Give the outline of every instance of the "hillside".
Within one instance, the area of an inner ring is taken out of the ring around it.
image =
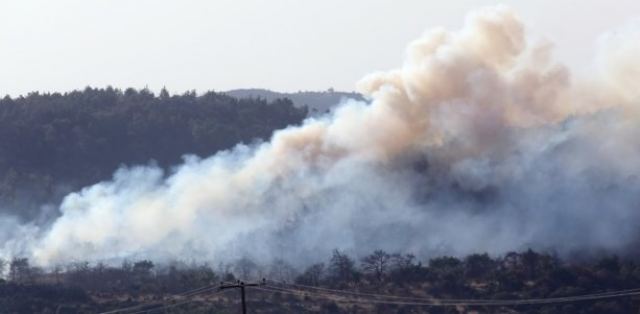
[[[280,98],[286,98],[291,100],[295,106],[300,107],[307,106],[311,115],[325,113],[338,104],[347,99],[364,100],[363,95],[353,92],[341,92],[330,90],[320,92],[314,91],[301,91],[293,93],[284,93],[263,89],[237,89],[223,92],[223,93],[238,98],[262,98],[268,101],[273,101]]]
[[[216,263],[192,264],[176,261],[168,265],[155,263],[149,260],[125,261],[121,266],[77,262],[52,271],[30,266],[28,260],[17,258],[1,265],[8,275],[8,281],[0,281],[0,305],[4,311],[15,313],[115,313],[140,313],[145,311],[163,313],[239,313],[239,289],[219,290],[220,283],[235,284],[239,278],[259,285],[247,288],[246,299],[249,313],[435,313],[444,314],[477,313],[616,314],[637,313],[640,279],[640,266],[632,260],[624,260],[612,255],[585,263],[563,261],[552,255],[532,251],[512,252],[500,257],[491,257],[486,254],[474,254],[461,258],[446,256],[420,260],[410,254],[392,254],[379,250],[357,259],[335,249],[332,255],[304,269],[297,269],[281,259],[265,264],[243,258],[231,264]]]
[[[140,90],[131,89],[121,90],[112,88],[100,89],[87,88],[81,91],[48,94],[32,93],[25,97],[0,99],[0,210],[4,213],[18,213],[22,216],[35,216],[43,202],[57,203],[64,194],[99,181],[109,179],[118,167],[154,163],[165,169],[180,163],[183,155],[190,154],[205,157],[238,144],[268,139],[274,130],[300,123],[307,115],[306,109],[294,107],[290,100],[240,99],[228,95],[209,92],[199,96],[192,92],[172,96],[164,89],[158,96],[146,89]]]

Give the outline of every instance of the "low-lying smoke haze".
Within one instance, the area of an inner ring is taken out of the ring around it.
[[[461,30],[432,29],[409,45],[403,65],[396,70],[368,75],[357,85],[370,101],[347,101],[329,114],[277,132],[270,141],[252,146],[240,146],[204,159],[189,156],[169,174],[149,165],[119,169],[111,181],[99,183],[67,196],[60,206],[60,217],[49,226],[23,225],[4,235],[3,255],[25,255],[42,265],[75,260],[116,260],[135,256],[159,259],[188,258],[207,260],[233,259],[246,256],[263,260],[283,258],[300,264],[326,256],[335,247],[357,255],[379,248],[391,251],[413,252],[423,256],[480,252],[498,253],[531,247],[567,255],[575,252],[622,251],[640,240],[640,127],[637,107],[640,103],[640,27],[632,24],[601,39],[596,68],[588,77],[574,77],[566,67],[553,61],[551,45],[531,39],[519,17],[508,8],[498,7],[470,13]]]

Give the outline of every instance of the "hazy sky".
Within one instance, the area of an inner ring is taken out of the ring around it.
[[[502,3],[516,9],[532,31],[556,43],[558,57],[576,67],[585,66],[593,55],[595,41],[603,32],[617,28],[633,18],[640,18],[640,1],[636,0],[534,0],[504,1],[460,0],[222,0],[0,0],[0,94],[18,95],[33,91],[66,91],[86,86],[149,87],[155,90],[165,86],[174,93],[194,89],[198,91],[256,87],[285,91],[337,89],[353,91],[355,82],[364,75],[375,70],[386,70],[400,65],[406,44],[428,29],[437,26],[459,28],[467,11],[480,7]]]

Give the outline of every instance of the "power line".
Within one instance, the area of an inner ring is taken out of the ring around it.
[[[360,296],[348,296],[325,292],[313,292],[306,290],[300,290],[283,288],[266,285],[268,286],[255,288],[257,289],[272,292],[276,292],[301,296],[317,296],[337,301],[351,303],[364,303],[385,304],[404,305],[427,306],[502,306],[525,305],[550,304],[575,302],[593,300],[613,298],[627,297],[640,295],[640,289],[633,289],[616,291],[604,293],[591,294],[567,297],[532,299],[508,300],[492,300],[488,299],[484,300],[457,300],[432,299],[421,301],[410,301],[374,299],[370,297]]]
[[[227,284],[221,283],[220,287],[220,290],[230,289],[234,289],[236,288],[240,289],[241,295],[241,309],[243,314],[247,313],[246,301],[245,290],[246,287],[255,287],[266,284],[266,280],[264,278],[262,282],[263,283],[246,283],[243,281],[238,280],[235,284]]]
[[[299,296],[313,296],[344,303],[358,303],[418,306],[498,306],[533,305],[566,303],[614,298],[631,297],[640,295],[640,288],[563,297],[547,298],[521,299],[502,300],[498,299],[449,299],[412,297],[384,294],[378,294],[311,286],[298,284],[272,282],[282,287],[266,284],[266,279],[262,283],[246,284],[241,281],[234,283],[220,283],[220,286],[208,285],[186,291],[173,296],[188,298],[213,290],[219,289],[214,295],[220,294],[230,288],[239,288],[241,292],[242,310],[246,314],[245,287],[249,287],[259,290],[272,293],[280,293]],[[190,299],[174,304],[162,303],[155,307],[138,311],[130,314],[146,313],[188,304],[196,300]],[[150,306],[154,304],[147,303],[100,313],[101,314],[110,314],[122,312],[128,312]]]
[[[379,294],[345,290],[333,289],[298,284],[270,281],[277,284],[299,288],[318,290],[330,293],[341,294],[346,294],[356,296],[384,298],[412,301],[431,302],[436,301],[444,303],[449,302],[485,302],[506,301],[510,300],[488,299],[451,299],[433,298],[409,297],[386,294]],[[640,292],[640,288],[636,288],[632,289],[587,294],[590,296],[597,296],[621,293]],[[531,300],[546,300],[544,297],[539,299],[528,299]]]
[[[217,287],[219,286],[209,285],[204,286],[189,290],[173,295],[173,297],[189,297],[209,291],[219,288]],[[99,313],[100,314],[112,314],[122,312],[126,312],[153,305],[150,303],[141,304],[137,305],[113,310]]]
[[[242,313],[246,313],[246,306],[245,287],[256,287],[260,285],[263,285],[267,282],[264,280],[260,283],[247,283],[238,280],[236,283],[230,283],[220,282],[219,286],[210,285],[197,288],[183,292],[173,296],[176,297],[184,297],[189,298],[215,289],[220,290],[212,294],[215,295],[220,294],[231,288],[239,288],[241,291],[241,299]],[[188,299],[178,303],[166,305],[166,302],[158,304],[158,306],[137,311],[129,314],[149,313],[190,303],[196,301],[192,299]],[[155,305],[150,303],[133,306],[100,313],[98,314],[110,314],[122,312],[127,312],[140,309],[146,307],[153,306]]]
[[[413,301],[433,301],[434,298],[409,297],[392,295],[380,294],[367,293],[354,291],[342,290],[311,286],[306,285],[278,282],[273,283],[278,284],[300,288],[309,289],[339,294],[346,294],[354,296],[374,297],[385,298],[389,298],[402,300]]]
[[[190,299],[185,301],[173,304],[165,305],[150,309],[143,310],[136,312],[130,313],[130,314],[151,313],[157,311],[175,307],[190,303],[195,301],[194,299]],[[222,290],[220,290],[210,295],[215,295],[220,294],[226,292]]]
[[[485,302],[506,301],[510,300],[488,299],[451,299],[433,298],[409,297],[386,294],[379,294],[362,292],[345,290],[334,289],[298,284],[289,283],[273,281],[268,281],[277,284],[299,288],[311,289],[316,290],[339,294],[347,294],[355,296],[386,298],[410,301],[417,301],[430,302],[434,301],[443,302]],[[633,289],[630,289],[614,291],[593,293],[586,295],[592,296],[596,296],[620,293],[640,292],[640,288]],[[528,299],[531,300],[547,300],[544,298],[540,298],[538,299]]]
[[[343,296],[331,294],[279,288],[271,286],[266,287],[257,289],[266,291],[303,296],[317,296],[341,302],[352,303],[366,303],[383,304],[404,305],[427,306],[501,306],[547,304],[562,303],[619,297],[640,295],[640,292],[621,293],[615,294],[593,296],[589,295],[575,297],[559,298],[552,298],[541,300],[526,299],[520,300],[499,301],[489,300],[482,300],[482,302],[438,302],[437,299],[431,302],[422,302],[400,301],[358,298]]]

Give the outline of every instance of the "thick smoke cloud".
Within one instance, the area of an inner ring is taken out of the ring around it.
[[[240,146],[205,159],[186,157],[184,163],[169,174],[150,166],[120,169],[109,182],[103,182],[67,196],[60,207],[61,215],[50,227],[18,245],[5,246],[4,254],[26,253],[41,265],[77,259],[106,260],[137,257],[225,260],[246,256],[266,260],[282,258],[302,264],[325,257],[334,247],[356,254],[365,254],[376,248],[417,253],[423,256],[480,252],[500,253],[523,248],[549,249],[565,255],[573,252],[622,251],[640,239],[640,126],[636,107],[640,104],[640,37],[632,25],[624,32],[602,38],[597,75],[582,79],[572,78],[567,68],[552,61],[550,44],[533,44],[517,16],[506,8],[491,8],[468,15],[464,28],[456,33],[436,28],[409,45],[405,65],[394,71],[372,74],[358,84],[371,102],[346,102],[332,113],[277,132],[269,142],[254,146]]]

